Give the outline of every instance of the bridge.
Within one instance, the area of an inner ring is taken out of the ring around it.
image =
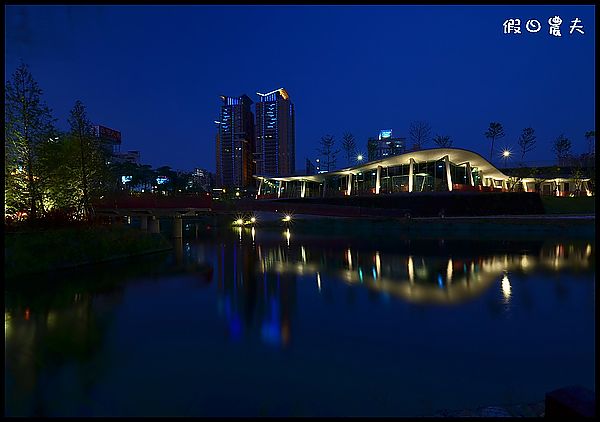
[[[119,222],[124,217],[134,216],[141,218],[141,229],[154,233],[160,233],[160,217],[170,217],[174,219],[173,237],[182,238],[182,218],[195,216],[212,212],[212,199],[210,193],[194,194],[186,194],[174,196],[159,195],[149,193],[147,194],[105,196],[92,204],[97,217],[108,217],[113,222]]]

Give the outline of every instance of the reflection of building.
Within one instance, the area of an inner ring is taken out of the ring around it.
[[[409,152],[395,156],[340,170],[312,175],[281,177],[271,177],[264,175],[254,176],[260,180],[258,197],[316,197],[389,194],[401,192],[476,191],[508,191],[513,180],[478,154],[467,150],[455,148],[435,148]],[[519,181],[526,191],[533,192],[535,179],[527,177]],[[587,179],[582,179],[583,185],[587,192]],[[270,184],[262,183],[268,180]]]
[[[418,253],[354,249],[330,248],[322,244],[320,250],[310,249],[307,245],[287,247],[284,254],[279,244],[269,247],[262,245],[261,264],[267,273],[276,273],[282,276],[293,274],[300,276],[314,275],[320,292],[324,275],[333,275],[335,279],[354,285],[361,285],[371,290],[392,295],[409,302],[440,304],[458,303],[475,298],[501,279],[503,292],[507,297],[511,289],[506,272],[554,271],[565,270],[582,271],[591,270],[594,249],[590,243],[580,243],[543,245],[527,254],[521,253],[517,254],[492,252],[488,254],[480,252],[453,255],[449,257],[431,256]]]
[[[368,154],[368,161],[373,161],[387,158],[388,157],[399,155],[404,153],[406,149],[405,147],[406,139],[399,137],[392,137],[392,129],[388,130],[381,130],[379,134],[378,138],[369,138],[367,146]]]
[[[219,245],[217,251],[217,269],[216,273],[218,290],[222,293],[221,309],[228,322],[229,335],[234,339],[240,339],[245,333],[259,335],[264,342],[271,344],[284,346],[288,345],[291,339],[291,314],[294,306],[296,291],[296,276],[292,274],[279,274],[265,271],[261,261],[261,254],[260,247],[255,249],[244,243],[251,237],[250,229],[234,228],[239,234],[240,241],[236,244]]]
[[[257,173],[273,176],[284,176],[294,174],[295,170],[295,115],[294,106],[285,89],[281,88],[265,94],[257,93],[261,99],[256,105],[256,155]]]
[[[239,97],[221,96],[222,102],[216,142],[217,166],[217,178],[216,183],[217,187],[248,187],[252,182],[252,176],[254,172],[253,154],[255,146],[254,137],[254,118],[251,108],[252,101],[246,94]]]

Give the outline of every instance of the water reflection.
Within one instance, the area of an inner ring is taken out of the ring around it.
[[[451,305],[474,301],[488,291],[496,309],[518,308],[519,304],[529,312],[535,289],[522,281],[534,275],[560,275],[544,282],[556,282],[556,297],[575,296],[564,274],[592,274],[595,266],[594,244],[586,242],[484,242],[459,240],[385,239],[356,239],[306,235],[289,228],[284,231],[239,227],[208,235],[206,230],[198,241],[176,239],[172,253],[71,275],[42,276],[28,287],[14,286],[6,289],[5,322],[5,400],[10,404],[8,414],[32,415],[93,414],[96,386],[106,382],[104,391],[111,391],[106,374],[117,372],[122,345],[116,340],[126,318],[131,317],[131,307],[147,308],[147,314],[159,313],[173,318],[172,330],[184,333],[173,337],[177,358],[164,362],[178,373],[186,373],[202,362],[205,349],[209,360],[222,371],[227,371],[227,365],[214,363],[213,357],[228,352],[229,363],[247,359],[250,365],[264,365],[264,360],[252,360],[253,352],[264,358],[264,350],[254,348],[257,344],[270,351],[288,350],[302,343],[295,351],[305,350],[309,343],[328,343],[337,332],[343,333],[337,340],[348,349],[354,331],[373,336],[369,340],[390,342],[395,354],[410,350],[387,334],[408,314],[415,323],[407,339],[417,339],[419,330],[429,331],[436,338],[437,317]],[[161,295],[178,281],[187,285],[170,301],[157,301],[148,291]],[[328,318],[332,329],[320,334],[307,322],[316,315]],[[125,301],[127,291],[138,282],[158,286],[156,291],[147,290]],[[198,306],[176,318],[182,307],[179,302],[198,293]],[[69,385],[68,399],[54,400],[53,392],[60,381]],[[120,336],[144,337],[136,331],[146,323],[140,320],[133,323],[134,331],[121,332]],[[189,348],[197,361],[176,361]],[[337,305],[339,296],[347,301],[354,314]],[[366,296],[369,305],[386,304],[389,308],[361,307]],[[482,310],[466,306],[469,320]],[[466,335],[455,342],[457,347],[473,340]],[[226,386],[238,374],[228,373],[223,382]],[[151,352],[145,361],[151,366],[157,363]],[[203,409],[190,405],[190,413],[202,414]],[[389,319],[381,321],[381,310],[389,311]],[[434,312],[417,314],[412,311],[436,308]],[[383,363],[391,365],[398,360],[396,354]],[[363,349],[355,362],[363,361]],[[337,348],[328,356],[340,355]],[[415,359],[409,352],[403,359]],[[334,371],[329,366],[320,372]],[[418,322],[422,316],[428,323]],[[198,377],[206,375],[198,369]]]
[[[510,300],[511,292],[508,276],[509,272],[524,273],[533,271],[586,270],[592,266],[592,244],[543,243],[522,245],[507,245],[500,254],[497,246],[477,245],[477,254],[461,253],[461,244],[447,241],[439,248],[439,242],[404,242],[404,251],[371,249],[362,245],[336,250],[335,245],[327,246],[327,239],[320,239],[316,245],[309,243],[289,242],[293,235],[288,227],[284,233],[284,245],[269,236],[260,238],[262,233],[252,233],[252,244],[259,244],[257,256],[249,256],[231,267],[237,273],[235,280],[248,280],[254,277],[289,277],[313,274],[318,279],[318,285],[323,274],[350,284],[362,285],[369,289],[411,302],[420,303],[446,304],[459,303],[479,296],[498,280],[502,280],[502,290],[506,301]],[[239,251],[233,251],[235,257],[250,250],[242,248],[245,240],[241,238]],[[440,256],[440,248],[450,256]],[[410,250],[418,250],[420,255],[413,255]]]

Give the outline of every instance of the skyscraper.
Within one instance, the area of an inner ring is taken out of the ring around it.
[[[382,159],[388,157],[402,154],[406,152],[405,144],[407,139],[399,137],[392,137],[392,129],[387,130],[380,130],[378,138],[369,138],[367,146],[368,154],[368,161],[372,161]]]
[[[223,103],[218,124],[218,130],[216,142],[217,176],[216,187],[236,187],[245,188],[253,183],[252,176],[254,172],[253,153],[255,149],[254,134],[254,116],[251,109],[252,100],[245,94],[239,97],[233,97],[221,96]]]
[[[257,93],[261,99],[256,105],[256,151],[255,155],[256,165],[256,173],[261,175],[276,176],[292,175],[295,171],[295,115],[294,106],[284,88],[280,88],[265,94]]]

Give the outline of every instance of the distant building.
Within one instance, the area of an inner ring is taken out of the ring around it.
[[[254,134],[254,116],[251,110],[252,101],[246,94],[239,97],[220,96],[223,103],[221,107],[220,118],[218,122],[218,132],[216,140],[216,162],[217,174],[216,183],[217,187],[239,187],[244,188],[255,183],[252,178],[254,171],[253,153],[255,149]]]
[[[123,162],[128,162],[133,164],[140,165],[140,152],[136,150],[130,150],[128,151],[123,153],[119,152],[113,154],[114,157],[116,162],[125,163]]]
[[[255,157],[257,174],[272,176],[283,176],[295,174],[295,113],[294,106],[284,88],[280,88],[265,94],[257,93],[260,99],[256,106],[256,146]]]
[[[194,186],[202,188],[204,191],[209,192],[211,191],[214,185],[214,178],[212,174],[208,170],[199,168],[195,168],[191,175],[191,181]]]
[[[368,162],[402,154],[406,152],[406,139],[399,137],[392,137],[392,129],[387,130],[381,130],[379,134],[378,138],[369,138],[368,143]]]
[[[306,162],[306,175],[311,175],[316,174],[316,167],[307,157]]]
[[[120,152],[121,138],[121,132],[101,125],[94,125],[93,128],[93,133],[97,141],[111,154],[115,155]]]

